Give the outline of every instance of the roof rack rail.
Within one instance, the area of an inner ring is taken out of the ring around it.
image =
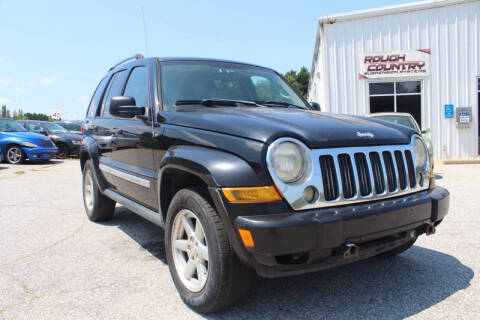
[[[133,56],[131,56],[123,60],[116,64],[108,70],[111,71],[117,67],[118,66],[126,62],[131,60],[135,60],[144,59],[144,56],[141,54],[137,54]]]

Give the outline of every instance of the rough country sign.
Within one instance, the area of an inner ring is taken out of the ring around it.
[[[374,53],[360,54],[360,66],[359,79],[379,79],[405,77],[424,77],[430,75],[430,49],[421,49],[423,50],[409,51],[398,51],[387,53]]]

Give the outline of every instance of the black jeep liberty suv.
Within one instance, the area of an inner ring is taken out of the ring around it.
[[[80,151],[84,206],[89,219],[96,222],[111,219],[117,202],[165,230],[165,249],[170,272],[182,299],[194,310],[205,313],[221,310],[246,296],[256,274],[265,277],[278,277],[322,270],[375,256],[391,256],[411,248],[419,235],[432,233],[448,212],[449,192],[436,185],[423,138],[409,128],[373,119],[320,112],[317,104],[310,104],[275,71],[263,67],[230,61],[190,58],[147,58],[137,55],[115,65],[100,82],[91,100],[83,126],[83,140]]]

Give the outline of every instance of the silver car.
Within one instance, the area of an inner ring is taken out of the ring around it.
[[[408,113],[390,112],[385,113],[376,113],[368,114],[367,117],[369,117],[409,127],[415,130],[419,134],[421,134],[428,148],[429,152],[430,162],[433,168],[433,147],[430,139],[426,136],[430,131],[430,129],[425,129],[421,130],[420,127],[412,115]]]

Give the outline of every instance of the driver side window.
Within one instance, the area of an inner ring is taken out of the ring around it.
[[[136,106],[143,107],[148,107],[148,71],[146,67],[136,67],[132,69],[129,77],[124,91],[123,96],[129,96],[135,98]]]

